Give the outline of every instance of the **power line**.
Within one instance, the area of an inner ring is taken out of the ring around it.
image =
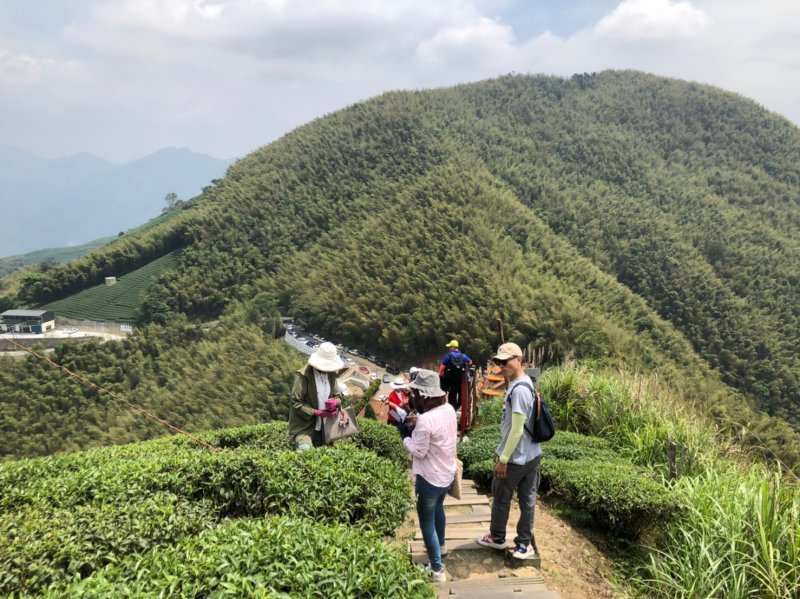
[[[216,451],[220,448],[215,447],[198,437],[170,423],[164,419],[133,403],[121,396],[93,382],[84,376],[74,372],[62,365],[24,345],[16,342],[11,336],[8,340],[16,347],[62,371],[75,380],[95,390],[99,393],[105,393],[113,399],[122,403],[135,413],[153,421],[173,432],[184,435],[196,443],[203,446],[212,451]]]

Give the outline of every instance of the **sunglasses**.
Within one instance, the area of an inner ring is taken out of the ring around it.
[[[518,358],[514,357],[513,357],[508,359],[503,360],[499,359],[494,359],[493,362],[498,365],[503,366],[504,366],[511,361]]]

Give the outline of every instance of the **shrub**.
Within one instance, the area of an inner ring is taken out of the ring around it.
[[[465,466],[466,475],[478,485],[485,488],[491,487],[494,472],[495,464],[494,457],[476,462],[472,462],[469,466]]]
[[[359,422],[360,432],[353,437],[353,442],[356,446],[373,451],[378,455],[391,460],[399,466],[404,468],[408,466],[409,460],[409,455],[404,446],[400,434],[394,426],[362,418]]]
[[[501,398],[495,398],[482,401],[479,405],[478,410],[478,423],[482,426],[497,424],[501,422],[504,405],[504,400]]]
[[[491,458],[495,455],[495,451],[500,440],[500,429],[498,425],[492,425],[479,428],[471,431],[467,438],[458,444],[458,456],[467,470],[473,463],[481,462]]]
[[[108,504],[79,506],[72,509],[55,508],[44,506],[30,507],[0,516],[0,596],[37,593],[48,587],[58,588],[74,577],[85,577],[107,564],[114,563],[127,556],[140,553],[154,547],[169,545],[182,538],[217,524],[216,511],[208,502],[188,502],[170,494],[158,494],[132,503],[120,505]]]
[[[175,447],[169,452],[157,452],[153,455],[106,461],[91,459],[81,468],[79,456],[70,458],[73,468],[53,476],[37,476],[34,469],[28,468],[29,478],[18,482],[13,492],[3,496],[5,506],[48,505],[65,508],[97,502],[122,504],[141,500],[159,491],[170,492],[190,500],[210,500],[222,516],[251,516],[267,514],[290,514],[334,522],[345,522],[389,533],[402,521],[410,504],[409,483],[404,471],[388,460],[349,443],[307,452],[284,452],[268,453],[255,449],[222,450],[217,452]],[[47,471],[51,463],[36,460]]]
[[[549,490],[563,499],[569,504],[590,514],[599,526],[608,527],[616,535],[636,538],[646,527],[658,524],[670,518],[680,508],[677,496],[662,484],[652,479],[646,470],[622,461],[603,461],[588,459],[569,460],[545,458],[541,464],[542,490]]]
[[[232,428],[205,434],[204,440],[219,448],[235,448],[242,447],[260,449],[268,451],[294,450],[288,436],[288,424],[282,420],[270,423]],[[404,468],[408,463],[408,454],[403,446],[402,440],[396,428],[390,425],[361,417],[358,422],[360,432],[349,441],[361,448],[368,449],[380,456],[389,459]],[[178,443],[193,445],[192,440],[184,439]]]
[[[421,570],[412,565],[401,549],[384,545],[379,537],[339,525],[324,525],[308,520],[275,517],[266,519],[234,521],[180,542],[176,546],[154,550],[139,559],[126,561],[109,567],[67,589],[67,596],[102,597],[180,596],[185,597],[232,596],[287,597],[323,597],[331,599],[358,597],[391,597],[415,599],[432,599],[436,596]]]

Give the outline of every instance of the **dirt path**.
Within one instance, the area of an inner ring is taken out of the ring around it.
[[[542,573],[549,588],[560,592],[562,597],[570,599],[588,599],[626,596],[619,589],[615,589],[610,582],[612,578],[612,566],[610,561],[585,534],[554,514],[553,510],[542,500],[536,504],[535,535],[542,559]]]
[[[502,553],[487,549],[451,551],[444,560],[448,575],[452,581],[473,580],[478,581],[490,574],[501,578],[510,577],[533,577],[542,576],[547,589],[558,592],[563,599],[589,599],[625,597],[624,593],[612,584],[612,568],[610,560],[592,541],[589,535],[557,516],[547,502],[540,500],[536,505],[535,534],[541,557],[541,570],[534,567],[509,567]],[[408,540],[420,537],[412,514],[398,533],[398,538]],[[512,508],[508,526],[513,529],[518,517],[518,509]],[[454,517],[467,512],[469,508],[452,508],[447,512]],[[488,523],[475,526],[488,528]]]

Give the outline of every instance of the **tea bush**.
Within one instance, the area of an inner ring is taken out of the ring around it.
[[[160,491],[169,492],[189,500],[210,500],[221,516],[248,516],[289,513],[334,522],[345,522],[389,533],[401,522],[410,504],[408,481],[404,471],[392,462],[350,443],[306,452],[269,452],[244,448],[214,452],[173,446],[170,451],[158,451],[138,457],[110,459],[101,452],[90,452],[86,463],[81,465],[80,454],[52,459],[33,460],[34,464],[20,469],[28,476],[8,476],[15,481],[12,489],[1,491],[0,506],[9,509],[26,505],[48,505],[65,508],[97,502],[121,504],[140,500]],[[68,466],[58,474],[52,474],[53,465],[59,462]],[[42,466],[43,475],[36,474],[36,465]],[[11,473],[17,471],[12,462]]]
[[[57,588],[76,577],[82,578],[110,563],[115,563],[127,556],[140,553],[154,547],[169,545],[184,537],[197,533],[216,524],[216,509],[207,501],[189,502],[171,494],[159,494],[128,504],[121,505],[107,504],[78,506],[72,509],[32,506],[0,516],[0,596],[7,596],[17,593],[36,593],[48,587]]]
[[[290,450],[294,449],[288,437],[288,424],[282,420],[263,424],[226,429],[205,434],[203,439],[215,446],[223,448],[232,448],[243,447],[263,449],[269,451]],[[347,441],[339,441],[337,445],[348,442],[362,448],[371,450],[380,456],[389,459],[404,468],[408,463],[408,454],[403,446],[401,438],[396,428],[386,424],[365,418],[358,420],[359,433]],[[192,444],[191,440],[183,439],[179,443]]]
[[[543,491],[551,491],[568,503],[591,515],[596,525],[609,528],[616,535],[635,538],[647,527],[662,523],[667,520],[680,509],[677,497],[661,483],[652,479],[646,470],[622,461],[601,461],[589,459],[568,460],[547,458],[542,461],[541,475]]]
[[[353,597],[433,599],[436,595],[425,579],[423,571],[413,566],[401,549],[384,545],[378,536],[361,532],[341,525],[323,525],[313,521],[274,517],[265,519],[235,521],[183,541],[172,547],[153,550],[140,559],[127,561],[111,566],[87,579],[76,583],[68,589],[66,595],[91,598],[161,596],[200,597],[232,596],[239,597],[323,597],[327,599],[349,599]]]
[[[617,454],[605,439],[561,431],[543,447],[540,491],[553,493],[571,505],[591,515],[597,525],[612,528],[616,535],[634,537],[639,535],[645,526],[666,520],[679,508],[674,494],[662,484],[653,479],[649,470],[635,466]],[[464,464],[467,476],[486,488],[491,484],[495,463],[494,453],[500,438],[499,426],[485,426],[473,432],[469,440],[459,445],[458,453]]]
[[[485,426],[495,424],[500,424],[504,407],[504,402],[503,398],[495,398],[493,399],[485,400],[480,403],[478,409],[478,422],[480,426]]]

